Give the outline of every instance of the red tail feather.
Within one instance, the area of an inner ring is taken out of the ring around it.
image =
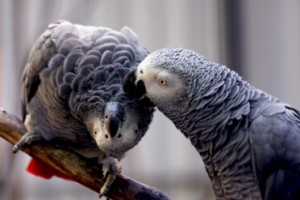
[[[34,175],[42,178],[49,179],[54,176],[55,176],[68,180],[72,180],[72,181],[74,180],[69,177],[54,169],[42,162],[34,159],[33,157],[30,161],[29,166],[28,164],[27,170],[28,172]]]

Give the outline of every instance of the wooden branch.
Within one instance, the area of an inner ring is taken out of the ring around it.
[[[56,170],[83,185],[99,193],[100,188],[103,184],[101,166],[96,163],[91,163],[91,161],[71,151],[58,146],[54,146],[49,144],[44,143],[42,144],[36,144],[29,148],[25,146],[22,150],[30,156],[47,164]],[[141,200],[139,199],[148,200],[168,200],[169,198],[163,193],[155,188],[145,185],[127,177],[122,175],[119,175],[111,187],[106,196],[109,198],[116,200]],[[10,114],[0,107],[0,136],[12,144],[16,143],[26,131],[26,129],[22,121],[13,115]]]

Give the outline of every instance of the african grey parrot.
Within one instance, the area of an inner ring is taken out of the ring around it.
[[[49,25],[47,30],[40,36],[33,47],[28,61],[25,67],[22,78],[23,84],[23,117],[28,131],[12,149],[16,152],[25,145],[30,145],[42,141],[57,142],[74,150],[89,158],[98,157],[103,165],[103,173],[107,183],[101,188],[100,195],[105,194],[119,171],[118,160],[122,158],[125,152],[137,144],[144,135],[151,121],[154,109],[137,99],[129,96],[124,93],[122,86],[123,77],[147,55],[148,51],[139,44],[137,36],[130,28],[125,27],[119,32],[112,30],[108,28],[76,25],[66,21],[59,21]]]
[[[156,105],[159,110],[172,121],[175,125],[191,142],[203,159],[217,199],[266,199],[295,200],[300,198],[300,114],[298,110],[276,98],[252,86],[241,78],[238,74],[226,67],[210,61],[204,57],[190,50],[179,48],[166,48],[154,52],[149,55],[140,63],[138,67],[126,76],[123,89],[129,94],[141,98],[147,98]]]

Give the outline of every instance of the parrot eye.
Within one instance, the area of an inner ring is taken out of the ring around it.
[[[98,132],[96,130],[94,131],[93,132],[94,136],[96,136]]]
[[[143,70],[140,70],[140,73],[143,74]]]
[[[166,80],[162,79],[159,78],[158,81],[159,85],[164,86],[166,86],[167,82]]]

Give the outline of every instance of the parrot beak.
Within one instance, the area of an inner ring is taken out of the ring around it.
[[[115,102],[108,102],[105,109],[105,117],[104,121],[105,127],[107,130],[107,131],[111,138],[114,138],[117,134],[118,136],[119,129],[121,128],[124,117],[124,111],[122,107],[119,103]]]
[[[146,93],[146,91],[144,83],[142,80],[137,79],[137,74],[136,76],[137,69],[132,69],[125,77],[123,83],[123,90],[130,95],[138,98],[142,98]]]
[[[125,77],[123,81],[123,90],[128,94],[139,99],[140,106],[141,105],[145,107],[153,107],[155,106],[146,95],[147,94],[145,86],[143,81],[139,79],[138,78],[136,74],[137,74],[137,70],[136,68],[132,70],[125,76]]]

